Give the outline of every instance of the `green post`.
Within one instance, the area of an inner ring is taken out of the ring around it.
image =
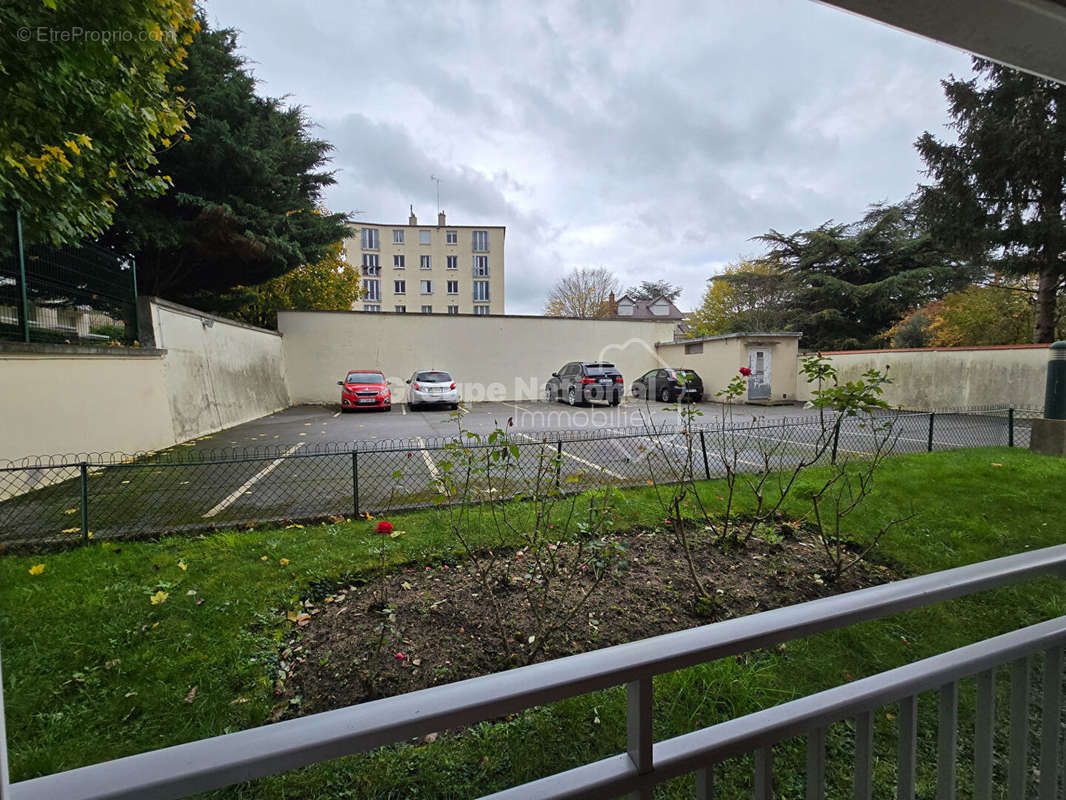
[[[83,461],[80,465],[81,487],[81,529],[82,543],[86,545],[89,541],[88,489],[88,463]]]
[[[1046,377],[1046,386],[1044,412],[1044,419],[1066,420],[1066,341],[1059,341],[1052,344],[1049,349],[1049,358]]]
[[[1015,409],[1011,406],[1008,410],[1008,447],[1015,447]]]
[[[556,492],[561,491],[560,483],[561,481],[561,467],[563,455],[562,443],[561,439],[557,441],[557,457],[555,467],[555,486]]]
[[[20,297],[20,325],[24,342],[29,344],[30,340],[29,309],[23,238],[20,211],[15,210],[15,227],[16,239],[15,244],[18,260]]]
[[[359,517],[359,487],[357,450],[352,450],[352,474],[353,496],[354,517]]]
[[[132,310],[133,332],[132,341],[139,341],[140,337],[139,324],[139,313],[138,290],[135,258],[130,258],[132,281]]]
[[[701,447],[705,469],[705,474],[707,481],[711,478],[705,440],[705,435],[702,429],[699,432]]]
[[[934,428],[935,412],[930,412],[929,416],[928,437],[928,443],[927,452],[933,452],[934,434]]]

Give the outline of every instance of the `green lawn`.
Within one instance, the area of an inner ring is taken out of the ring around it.
[[[119,544],[103,544],[41,557],[0,557],[0,624],[12,776],[16,780],[262,724],[272,708],[272,671],[278,643],[291,627],[284,616],[313,585],[328,585],[373,568],[371,522],[357,522]],[[1066,592],[1057,580],[1046,579],[792,643],[782,650],[722,661],[663,677],[656,681],[656,736],[660,739],[1066,612]],[[1064,542],[1061,497],[1066,462],[1004,447],[903,457],[886,461],[875,494],[851,519],[851,532],[858,541],[873,534],[885,519],[916,511],[918,515],[890,532],[873,556],[906,576]],[[624,750],[624,694],[615,690],[566,701],[419,746],[396,746],[225,791],[226,797],[471,797]],[[434,509],[390,518],[408,533],[390,544],[393,560],[432,564],[455,559],[458,551]],[[619,528],[657,524],[663,516],[650,488],[619,492]],[[892,797],[893,708],[878,713],[878,791]],[[835,755],[830,796],[847,795],[848,725],[830,729],[830,753]],[[779,749],[781,795],[796,796],[802,785],[802,746],[792,742]],[[716,785],[722,797],[750,795],[750,769],[741,763],[726,766]],[[922,698],[922,752],[935,753],[935,698]],[[685,796],[691,788],[682,781],[664,788],[662,796]],[[964,686],[960,719],[971,713],[972,691]],[[700,492],[713,505],[721,487],[704,484]],[[805,512],[800,485],[789,511]]]

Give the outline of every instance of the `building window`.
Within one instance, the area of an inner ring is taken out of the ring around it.
[[[394,309],[396,313],[406,313],[406,306],[404,305],[395,305]]]
[[[472,231],[472,248],[474,252],[489,252],[489,246],[488,231],[482,231]]]
[[[695,354],[703,354],[703,342],[698,342],[696,343],[691,343],[685,344],[685,349],[684,351],[686,355]]]
[[[474,256],[473,273],[476,276],[480,276],[484,277],[489,275],[489,269],[488,256]]]
[[[459,312],[459,305],[449,305],[447,308],[448,314],[453,315],[457,315]]]
[[[405,231],[401,229],[393,229],[393,244],[403,244],[404,242]]]
[[[450,270],[458,270],[458,256],[452,256],[450,255],[446,257],[446,268]]]
[[[363,228],[361,231],[361,239],[362,249],[367,250],[379,250],[379,233],[377,229]]]
[[[394,264],[394,269],[405,269],[405,256],[401,254],[397,254],[393,256]]]
[[[447,283],[447,294],[459,294],[459,281],[448,280]]]
[[[455,230],[447,230],[446,233],[446,244],[451,245],[456,245],[458,241],[458,232]]]
[[[363,308],[364,312],[380,312],[381,308],[380,304],[365,304]]]
[[[368,276],[376,276],[380,274],[380,257],[376,254],[364,253],[362,256],[362,274]]]
[[[427,230],[419,230],[419,239],[420,245],[431,245],[431,231]]]
[[[474,301],[489,301],[489,281],[473,281],[473,297]]]
[[[490,307],[486,305],[474,305],[474,315],[490,315]]]
[[[424,270],[428,270],[432,268],[431,255],[421,255],[420,258],[420,268]]]
[[[405,294],[406,280],[394,280],[394,294]]]
[[[420,290],[422,294],[432,294],[433,290],[433,284],[432,280],[421,280],[420,283]]]
[[[421,313],[428,314],[432,313],[432,305],[421,305]]]
[[[363,296],[365,300],[374,301],[380,300],[380,280],[363,280]]]

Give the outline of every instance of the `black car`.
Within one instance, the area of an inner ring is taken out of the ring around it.
[[[692,370],[658,369],[650,371],[633,382],[631,389],[633,397],[641,399],[657,399],[663,402],[697,401],[703,398],[703,384],[699,375]]]
[[[570,362],[553,374],[545,387],[545,399],[549,402],[565,399],[570,405],[588,402],[594,400],[605,401],[613,405],[619,405],[624,391],[624,378],[615,365],[607,362]]]

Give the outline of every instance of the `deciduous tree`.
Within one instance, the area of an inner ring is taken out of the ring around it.
[[[100,232],[111,223],[115,203],[128,196],[157,195],[168,189],[167,171],[154,168],[159,154],[179,140],[187,122],[188,104],[179,92],[186,49],[198,27],[193,0],[110,0],[104,4],[89,0],[27,0],[0,4],[0,70],[4,87],[3,111],[0,115],[0,206],[8,212],[21,211],[27,240],[60,244]]]
[[[613,274],[603,266],[594,268],[577,268],[559,280],[550,290],[545,307],[545,315],[550,316],[572,317],[584,319],[610,317],[613,312],[609,300],[611,293],[619,293],[619,283]]]
[[[766,259],[748,259],[726,266],[722,273],[710,278],[700,306],[687,316],[687,320],[692,335],[707,336],[743,331],[765,331],[785,328],[787,321],[788,280],[777,263]]]
[[[360,291],[360,271],[358,266],[350,265],[343,257],[343,243],[338,242],[330,246],[325,256],[314,264],[303,265],[281,276],[255,287],[248,287],[243,294],[250,299],[229,315],[251,324],[272,329],[277,329],[277,312],[283,310],[350,310]]]

